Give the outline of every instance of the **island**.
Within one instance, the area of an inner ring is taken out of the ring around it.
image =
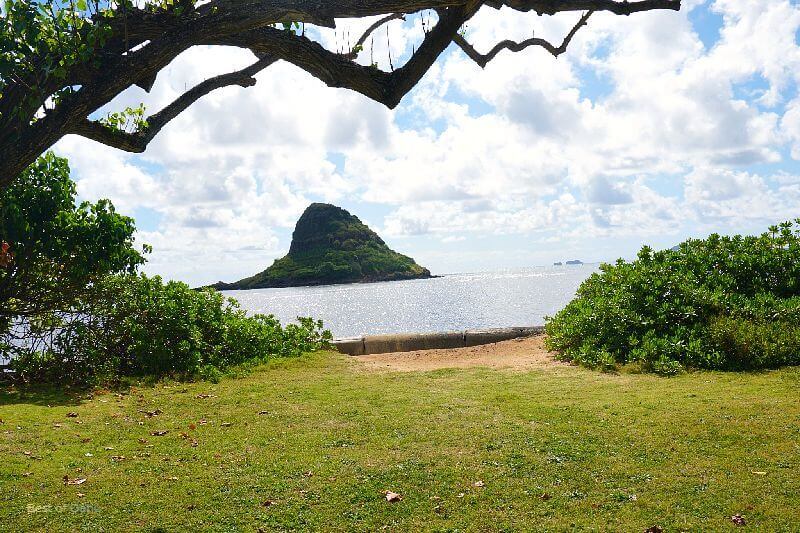
[[[387,281],[432,278],[430,271],[419,265],[411,258],[390,249],[380,237],[357,217],[337,206],[323,203],[313,203],[304,212],[296,224],[288,255],[276,260],[269,268],[255,275],[232,283],[219,282],[211,286],[218,290],[235,290]]]

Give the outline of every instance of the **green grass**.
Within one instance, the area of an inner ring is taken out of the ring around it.
[[[27,393],[0,390],[0,529],[7,530],[259,530],[311,529],[316,530],[551,530],[580,529],[638,531],[657,524],[667,531],[734,530],[730,516],[741,512],[750,527],[773,531],[797,531],[800,525],[800,368],[754,374],[692,373],[669,379],[637,374],[608,375],[570,366],[524,373],[483,369],[437,371],[426,373],[370,373],[345,356],[323,353],[263,366],[248,376],[219,383],[164,384],[136,388],[125,394],[97,393],[90,399],[51,392]],[[381,493],[387,489],[404,495],[401,502],[388,503]],[[65,486],[62,477],[87,479],[83,485]],[[150,418],[140,411],[164,411]]]

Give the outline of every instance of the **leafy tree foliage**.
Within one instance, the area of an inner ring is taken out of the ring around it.
[[[256,74],[281,59],[297,66],[330,86],[348,88],[393,108],[412,89],[451,42],[482,67],[502,52],[516,52],[536,46],[555,56],[563,53],[578,30],[585,25],[594,10],[623,15],[658,9],[680,10],[680,0],[326,0],[96,0],[2,0],[0,12],[0,182],[0,190],[65,134],[78,134],[123,150],[141,152],[163,127],[205,94],[228,85],[253,86]],[[134,84],[149,92],[158,74],[181,53],[197,45],[232,46],[252,51],[256,59],[250,66],[202,81],[155,114],[147,116],[141,106],[111,113],[99,121],[88,118]],[[464,26],[484,7],[498,9],[504,7],[513,12],[534,11],[541,15],[575,11],[585,12],[559,45],[534,36],[521,42],[504,40],[483,54],[470,45]],[[357,60],[368,49],[374,32],[389,22],[411,16],[425,16],[424,35],[405,64],[396,66],[391,59],[389,72]],[[337,19],[379,17],[347,49],[332,51],[313,40],[312,26],[335,28]]]
[[[125,376],[175,377],[216,379],[226,369],[234,365],[260,363],[275,357],[297,356],[324,347],[331,338],[330,332],[323,330],[322,322],[300,317],[297,323],[283,326],[271,315],[245,315],[236,302],[211,289],[195,291],[186,284],[143,275],[113,275],[105,278],[54,328],[40,332],[32,350],[30,345],[16,349],[12,365],[21,380],[68,382],[80,384],[118,379]]]
[[[133,247],[134,223],[132,219],[116,213],[112,204],[106,200],[76,204],[75,183],[70,179],[68,161],[49,153],[36,160],[0,197],[0,239],[5,249],[5,258],[0,263],[0,331],[7,329],[16,318],[24,318],[34,323],[56,311],[67,311],[94,283],[111,273],[132,272],[144,262],[144,256]]]
[[[772,227],[760,236],[741,236],[727,237],[714,234],[704,240],[688,240],[674,250],[656,251],[644,246],[634,262],[619,260],[614,265],[606,264],[581,285],[574,300],[547,323],[548,342],[564,359],[591,366],[612,367],[617,364],[640,363],[646,368],[664,374],[674,373],[686,367],[729,370],[758,369],[800,364],[800,223],[799,219]]]
[[[214,377],[227,367],[277,356],[292,356],[321,347],[331,338],[320,322],[305,318],[284,327],[271,315],[246,316],[237,303],[213,291],[194,291],[182,282],[167,282],[135,273],[145,257],[133,247],[134,220],[116,213],[110,201],[75,204],[75,184],[70,180],[68,162],[49,153],[39,158],[2,195],[0,202],[0,355],[9,357],[18,380],[85,383],[124,376],[167,375]]]

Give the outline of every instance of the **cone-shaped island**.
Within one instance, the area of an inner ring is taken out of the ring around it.
[[[212,286],[219,290],[231,290],[386,281],[429,278],[433,277],[428,269],[420,266],[411,258],[391,250],[377,234],[348,211],[330,204],[313,203],[304,212],[296,224],[288,255],[275,261],[269,268],[253,276],[231,283],[218,282]]]

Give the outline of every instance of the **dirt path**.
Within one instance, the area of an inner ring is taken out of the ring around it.
[[[474,367],[509,368],[517,370],[564,366],[565,364],[555,360],[552,354],[544,348],[544,335],[529,337],[473,347],[364,355],[353,357],[367,368],[377,370],[406,371],[426,371],[444,368],[463,368]]]

